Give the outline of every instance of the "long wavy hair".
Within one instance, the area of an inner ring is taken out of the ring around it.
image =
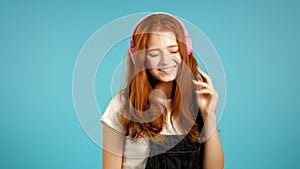
[[[193,142],[199,141],[200,131],[203,125],[201,116],[196,103],[195,88],[192,82],[192,79],[198,79],[197,67],[198,65],[196,60],[193,54],[188,55],[185,33],[181,23],[175,18],[166,14],[160,13],[150,15],[139,22],[134,31],[132,38],[134,42],[134,50],[140,52],[135,52],[135,63],[133,63],[130,54],[129,49],[126,56],[128,57],[127,74],[125,86],[121,93],[124,98],[124,100],[119,118],[126,132],[126,135],[132,138],[139,138],[144,137],[152,139],[155,142],[161,142],[165,139],[160,133],[164,125],[166,124],[167,110],[157,99],[157,95],[150,92],[153,91],[157,81],[148,71],[146,63],[146,50],[148,46],[148,42],[153,32],[172,32],[175,34],[177,43],[179,48],[179,52],[182,60],[177,76],[173,83],[172,92],[171,111],[170,120],[173,127],[174,127],[174,120],[176,120],[176,126],[179,126],[179,129],[187,134],[188,139]]]

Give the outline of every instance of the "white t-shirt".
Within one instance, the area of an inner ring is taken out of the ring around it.
[[[149,154],[149,140],[144,138],[139,138],[136,142],[132,142],[128,136],[125,137],[125,138],[123,150],[123,169],[144,169],[146,166],[147,159]],[[119,115],[121,107],[124,102],[124,98],[120,95],[122,94],[117,94],[110,102],[107,107],[101,119],[102,124],[103,122],[117,131],[125,135],[125,131],[122,126],[119,120]],[[167,122],[165,126],[163,128],[160,134],[163,135],[181,135],[184,133],[180,131],[179,132],[176,121],[173,122],[176,129],[173,128],[170,121],[170,105],[171,99],[159,99],[163,105],[167,108]]]

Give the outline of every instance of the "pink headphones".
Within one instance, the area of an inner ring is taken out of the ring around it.
[[[172,17],[176,19],[181,25],[184,31],[185,36],[186,40],[186,43],[188,55],[191,55],[192,53],[192,40],[191,40],[185,27],[184,26],[182,21],[178,19],[174,16],[170,14],[162,12],[157,12],[155,13],[154,13],[147,15],[138,21],[138,22],[135,26],[131,33],[130,40],[130,52],[129,50],[131,58],[131,59],[134,65],[135,63],[135,51],[134,46],[135,46],[133,38],[134,32],[138,24],[144,20],[146,18],[152,15],[159,14],[164,14]]]

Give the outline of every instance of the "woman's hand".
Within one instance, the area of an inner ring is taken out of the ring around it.
[[[196,98],[199,109],[203,120],[204,124],[207,118],[207,117],[211,117],[208,119],[214,119],[214,124],[216,121],[215,115],[218,99],[218,94],[216,90],[214,88],[211,80],[209,76],[202,71],[201,71],[199,67],[197,69],[203,80],[204,81],[198,80],[197,81],[193,80],[193,81],[196,86],[196,92],[195,90],[196,96]]]
[[[204,81],[199,80],[193,81],[196,86],[196,97],[197,103],[204,123],[204,127],[205,137],[204,139],[205,143],[204,150],[203,169],[222,169],[224,166],[224,155],[222,149],[221,143],[218,135],[218,131],[216,129],[216,110],[218,99],[218,93],[214,88],[211,80],[209,76],[202,71],[198,66],[198,71]]]

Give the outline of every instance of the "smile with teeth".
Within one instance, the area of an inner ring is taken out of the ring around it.
[[[157,70],[164,72],[165,73],[171,73],[173,71],[176,66],[172,66],[171,67],[161,68]]]

